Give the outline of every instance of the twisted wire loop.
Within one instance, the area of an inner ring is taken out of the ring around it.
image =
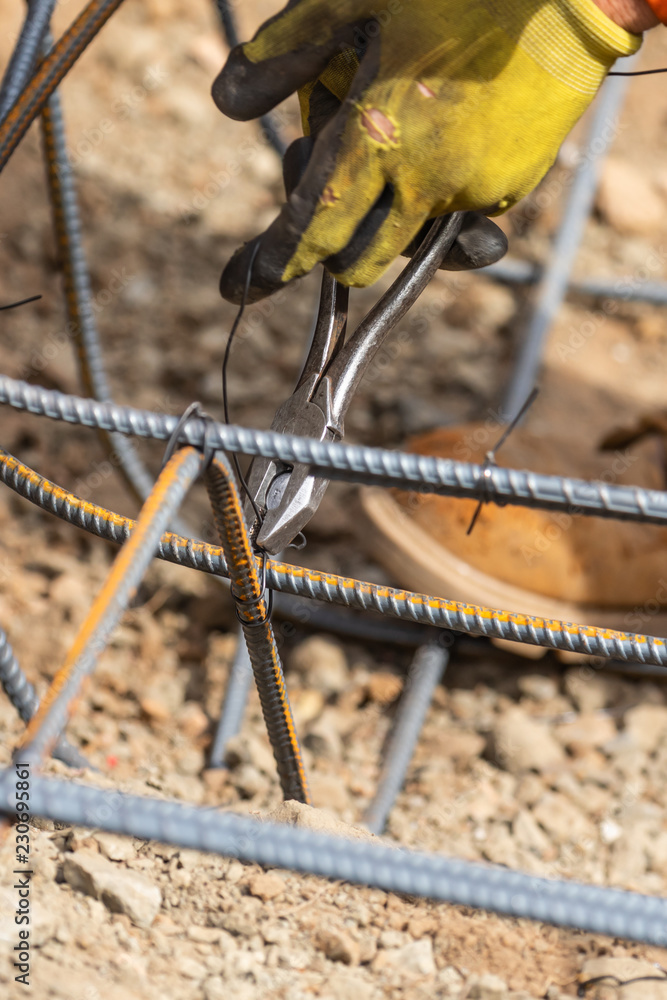
[[[151,494],[144,505],[130,537],[119,553],[103,586],[79,632],[62,668],[56,674],[49,689],[28,726],[16,751],[22,761],[41,761],[64,728],[85,678],[92,673],[99,656],[104,649],[111,633],[132,598],[152,559],[160,537],[168,520],[180,506],[187,491],[200,472],[202,459],[196,449],[185,448],[175,455],[162,471]]]
[[[41,112],[56,88],[90,42],[120,5],[123,0],[92,0],[85,8],[41,62],[0,126],[0,170],[4,169],[10,157],[32,122]]]
[[[5,631],[0,627],[0,684],[18,713],[23,722],[28,723],[38,708],[39,701],[34,686],[29,682],[14,653]],[[71,767],[80,768],[90,766],[87,760],[62,736],[53,748],[53,755]]]
[[[264,579],[260,580],[258,564],[251,545],[231,467],[226,457],[219,454],[211,462],[204,477],[216,524],[229,570],[232,593],[251,662],[266,726],[276,762],[282,790],[286,799],[293,799],[310,804],[310,795],[299,743],[268,608],[264,595]]]
[[[364,611],[369,611],[456,632],[500,638],[556,649],[667,668],[667,645],[664,639],[649,636],[501,611],[392,588],[268,559],[266,563],[266,584],[272,590]],[[81,499],[48,481],[0,448],[0,481],[39,507],[91,533],[116,543],[122,543],[131,535],[136,522]],[[228,562],[224,549],[166,531],[157,543],[155,554],[161,559],[221,577],[229,577]]]
[[[31,812],[60,822],[109,831],[193,849],[210,851],[243,860],[407,894],[478,908],[497,913],[663,946],[667,945],[667,899],[557,879],[553,880],[486,864],[334,836],[182,803],[99,789],[31,774]],[[10,816],[15,812],[15,774],[12,768],[0,772],[0,812]]]
[[[667,492],[600,482],[591,482],[500,467],[484,469],[483,465],[360,446],[353,446],[217,423],[201,419],[191,419],[181,431],[180,443],[202,448],[206,441],[212,449],[282,460],[287,464],[309,465],[313,474],[349,482],[386,486],[437,494],[549,510],[564,510],[569,513],[663,525],[667,523]],[[104,403],[58,392],[0,375],[0,404],[68,423],[117,431],[123,434],[164,441],[170,437],[178,421],[176,417],[111,403]]]
[[[49,198],[52,209],[55,237],[62,265],[66,308],[69,325],[75,344],[84,391],[93,398],[104,401],[111,401],[111,393],[103,364],[101,343],[92,305],[92,290],[82,242],[81,227],[75,183],[68,156],[62,108],[58,92],[54,92],[41,115],[42,131],[46,162]],[[154,480],[141,461],[132,441],[117,432],[100,429],[100,435],[107,453],[115,462],[135,497],[142,502],[150,492]]]

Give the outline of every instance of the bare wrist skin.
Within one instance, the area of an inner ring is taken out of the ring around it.
[[[625,29],[633,33],[639,34],[658,25],[660,22],[645,0],[594,0],[597,6],[614,22]]]

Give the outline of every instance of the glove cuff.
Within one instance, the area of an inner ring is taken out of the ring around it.
[[[508,0],[502,3],[483,0],[493,18],[521,49],[550,74],[576,91],[592,97],[617,58],[634,54],[641,47],[642,36],[633,34],[617,25],[590,0]]]

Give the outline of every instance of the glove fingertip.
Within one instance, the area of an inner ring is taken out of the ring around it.
[[[242,304],[245,294],[245,302],[249,304],[263,299],[283,286],[282,276],[284,269],[283,261],[273,260],[274,256],[263,248],[260,235],[235,251],[222,273],[220,280],[220,293],[224,299],[237,305]]]
[[[274,102],[266,94],[261,86],[261,79],[257,80],[257,67],[248,60],[243,51],[244,46],[240,45],[231,50],[226,63],[212,85],[212,95],[215,105],[227,116],[236,120],[248,120],[265,114],[267,101],[270,108]]]

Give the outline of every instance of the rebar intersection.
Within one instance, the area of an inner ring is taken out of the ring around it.
[[[312,441],[218,425],[206,427],[195,419],[184,428],[181,446],[152,488],[126,449],[134,490],[148,498],[137,523],[82,501],[42,479],[6,453],[0,454],[0,477],[16,491],[67,520],[123,545],[106,585],[92,609],[66,663],[23,738],[21,756],[39,761],[59,737],[78,691],[153,554],[216,575],[233,577],[240,618],[259,685],[266,684],[263,705],[285,792],[307,800],[307,787],[260,582],[262,570],[250,545],[232,480],[221,456],[208,474],[223,543],[221,549],[165,532],[191,483],[203,467],[206,442],[218,449],[303,463],[322,476],[556,510],[660,524],[667,522],[667,494],[497,469],[489,476],[477,466]],[[666,900],[565,882],[534,878],[515,872],[372,845],[360,845],[180,804],[113,793],[115,809],[108,809],[110,792],[36,776],[31,780],[33,814],[108,829],[337,878],[664,945],[667,941]],[[498,612],[338,577],[267,560],[265,582],[271,589],[462,631],[667,667],[665,641]],[[116,435],[134,434],[165,441],[173,434],[176,420],[112,404],[101,364],[96,368],[97,334],[86,326],[87,289],[71,187],[58,190],[52,179],[51,191],[66,269],[68,306],[80,329],[83,374],[98,402],[53,393],[0,376],[0,402]],[[31,75],[48,26],[53,0],[31,0],[25,26],[1,90],[11,110],[0,126],[0,170],[36,115],[43,114],[50,166],[67,183],[56,87],[81,52],[122,0],[93,0]],[[0,640],[0,669],[4,663],[8,687],[26,715],[26,688],[10,648]],[[413,690],[416,711],[421,712],[445,662],[437,655],[426,671],[418,659],[412,670],[424,683]],[[12,799],[11,768],[0,773],[0,812],[10,818],[17,805]]]

